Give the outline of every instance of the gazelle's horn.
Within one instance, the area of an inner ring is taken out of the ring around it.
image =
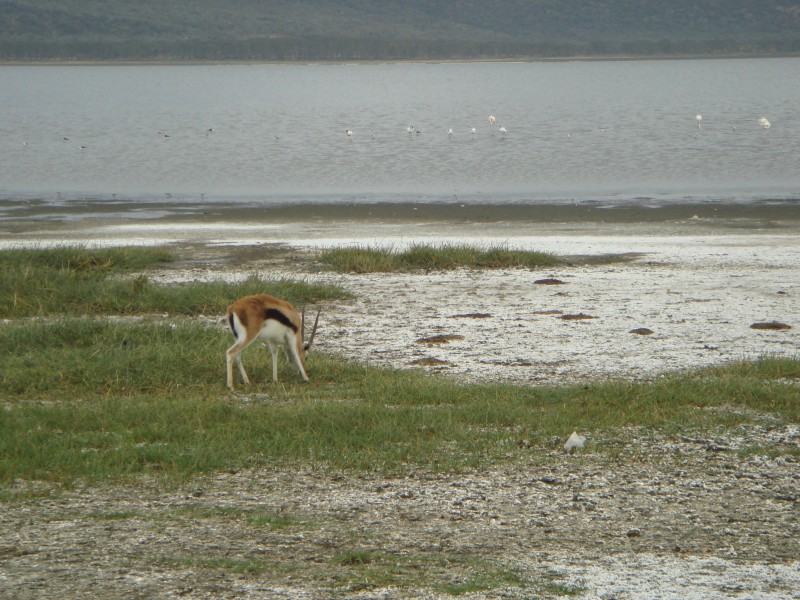
[[[320,314],[321,313],[321,309],[319,309],[315,319],[315,321],[310,334],[309,339],[304,348],[307,350],[312,346],[317,330],[318,323]]]

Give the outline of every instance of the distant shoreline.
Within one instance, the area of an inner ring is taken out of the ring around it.
[[[399,59],[395,60],[379,59],[329,60],[322,59],[310,60],[243,60],[239,59],[221,60],[190,59],[182,60],[175,59],[153,60],[116,60],[112,59],[80,60],[58,59],[0,59],[0,66],[214,66],[237,65],[311,65],[378,64],[447,64],[478,63],[559,62],[600,62],[698,60],[772,59],[779,58],[800,58],[800,53],[783,53],[773,54],[741,53],[725,55],[697,55],[693,54],[667,55],[632,55],[628,56],[608,55],[597,56],[591,55],[544,57],[528,56],[493,58],[427,59],[414,60],[410,59]]]
[[[800,199],[767,199],[751,201],[671,201],[643,198],[616,202],[605,200],[562,201],[474,202],[444,201],[417,202],[409,201],[323,202],[307,201],[266,202],[257,200],[246,201],[172,200],[89,199],[54,202],[43,199],[0,199],[0,215],[26,221],[78,220],[106,215],[146,221],[148,214],[161,215],[152,217],[187,221],[215,217],[222,221],[266,218],[282,221],[317,219],[426,221],[431,220],[485,222],[509,221],[544,222],[550,221],[658,222],[687,218],[743,219],[800,221]]]
[[[538,204],[381,203],[362,204],[358,203],[248,204],[196,202],[70,201],[59,204],[21,200],[17,201],[1,200],[0,205],[0,245],[32,242],[139,238],[151,240],[179,238],[197,240],[220,237],[243,239],[294,239],[298,237],[339,237],[439,235],[487,236],[596,235],[602,232],[612,235],[762,234],[795,235],[800,231],[800,201],[675,203],[657,205],[635,204],[578,203]]]

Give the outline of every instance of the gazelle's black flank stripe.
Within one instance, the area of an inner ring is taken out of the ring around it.
[[[289,320],[285,314],[281,311],[277,309],[271,308],[267,308],[264,313],[264,320],[272,319],[277,321],[283,325],[289,328],[296,333],[298,329],[296,325]]]

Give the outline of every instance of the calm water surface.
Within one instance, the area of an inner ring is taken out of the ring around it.
[[[769,59],[657,61],[326,65],[119,66],[0,66],[0,198],[105,198],[289,202],[432,201],[457,199],[461,202],[628,201],[800,199],[800,59]],[[756,119],[767,116],[772,127],[765,131]],[[490,113],[498,119],[494,128],[486,120]],[[409,124],[421,133],[407,134]]]

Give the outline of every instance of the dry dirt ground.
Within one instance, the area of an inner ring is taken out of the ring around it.
[[[55,497],[7,504],[0,516],[0,597],[17,598],[502,598],[800,598],[800,466],[789,452],[748,452],[752,448],[798,448],[800,429],[760,414],[753,425],[730,433],[663,439],[635,431],[586,431],[586,448],[572,455],[563,452],[563,438],[508,465],[455,475],[420,472],[397,478],[318,471],[271,470],[224,473],[166,493],[153,481],[126,487],[79,489]],[[194,230],[112,225],[63,239],[172,243],[195,257],[153,277],[167,281],[276,275],[337,282],[353,292],[355,300],[323,305],[318,347],[372,363],[438,371],[447,376],[473,381],[504,380],[527,385],[579,382],[605,377],[649,379],[663,372],[769,354],[797,356],[800,306],[800,251],[796,228],[708,227],[696,220],[659,226],[599,225],[462,225],[420,224],[400,230],[389,222],[356,228],[351,223],[304,223],[256,228],[231,224]],[[313,248],[345,244],[406,244],[418,241],[480,241],[575,256],[570,265],[539,271],[470,271],[401,275],[332,275],[315,265]],[[792,329],[751,330],[753,322],[786,322]],[[455,336],[446,344],[428,344],[417,341],[436,335]],[[606,254],[625,255],[626,261],[599,260]],[[534,283],[546,277],[564,282],[553,286]],[[629,333],[636,328],[649,328],[651,335]]]
[[[675,442],[638,436],[635,431],[602,440],[620,448],[615,460],[591,451],[592,440],[581,454],[565,455],[563,451],[539,452],[509,466],[456,475],[419,473],[400,478],[335,474],[316,471],[253,471],[220,474],[178,492],[162,492],[156,484],[83,490],[50,500],[38,500],[9,506],[0,517],[0,597],[15,598],[447,598],[459,591],[462,598],[800,598],[799,465],[789,458],[739,457],[736,450],[754,444],[800,444],[800,429],[773,426],[767,421],[762,425],[726,438],[686,439]]]
[[[204,231],[207,242],[201,247],[192,242],[182,252],[196,258],[153,277],[157,281],[234,280],[256,275],[263,277],[292,277],[338,284],[354,294],[354,299],[322,306],[318,348],[376,364],[404,367],[419,366],[470,381],[506,381],[529,384],[564,384],[613,377],[648,380],[662,373],[770,355],[796,355],[800,344],[800,247],[796,230],[706,228],[696,227],[680,234],[666,227],[585,226],[565,233],[551,227],[532,231],[527,226],[413,227],[413,233],[390,226],[339,231],[333,227],[264,234],[274,241],[265,242],[253,229]],[[545,251],[571,258],[566,265],[541,269],[479,270],[402,274],[331,274],[314,263],[314,250],[335,246],[384,246],[399,248],[416,243],[463,243]],[[781,323],[789,329],[753,329],[759,323]]]

